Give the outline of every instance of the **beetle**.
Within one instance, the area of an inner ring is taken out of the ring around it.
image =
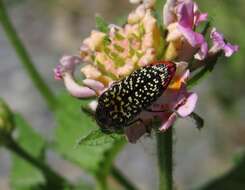
[[[176,71],[176,65],[172,62],[164,61],[160,61],[147,66],[142,67],[136,70],[126,77],[119,81],[115,82],[104,92],[99,96],[98,101],[98,105],[95,111],[95,119],[100,128],[102,132],[106,133],[110,133],[123,131],[124,128],[129,126],[138,121],[142,121],[141,119],[137,119],[137,117],[143,110],[147,110],[148,107],[161,96],[168,86],[174,75]]]

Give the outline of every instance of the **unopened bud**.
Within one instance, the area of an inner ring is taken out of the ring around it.
[[[178,55],[178,51],[176,47],[174,42],[170,42],[166,50],[165,54],[164,59],[168,61],[174,60]]]
[[[13,130],[15,125],[14,124],[14,120],[13,115],[11,111],[5,102],[1,99],[0,100],[0,144],[4,141],[4,137],[5,137],[11,134]]]

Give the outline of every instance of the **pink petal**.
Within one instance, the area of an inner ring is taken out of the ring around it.
[[[196,47],[199,46],[204,43],[205,40],[204,39],[203,35],[199,33],[195,32],[190,28],[183,27],[183,26],[179,24],[178,27],[178,28],[187,41],[189,42],[192,47]]]
[[[164,120],[160,128],[158,129],[162,132],[163,132],[167,130],[167,129],[173,125],[177,118],[177,117],[176,113],[172,113],[167,119],[168,120]]]
[[[75,82],[73,76],[71,74],[67,73],[64,76],[64,83],[66,88],[71,95],[78,98],[84,98],[91,97],[96,95],[95,91],[87,87],[80,86],[80,85]]]
[[[188,1],[190,2],[186,2],[180,3],[177,7],[178,13],[177,13],[179,17],[179,24],[186,28],[193,28],[194,16],[194,5],[192,1]]]
[[[225,56],[228,57],[233,56],[231,55],[239,50],[239,46],[237,45],[233,45],[229,43],[227,43],[223,49],[225,53]]]
[[[185,72],[185,71],[188,67],[188,62],[184,61],[177,61],[179,62],[175,62],[176,66],[176,74],[180,75],[180,74]]]
[[[176,4],[177,0],[167,0],[167,1],[164,6],[163,13],[163,22],[165,23],[163,23],[166,27],[172,23],[176,21],[176,17],[174,12],[174,8]]]
[[[59,63],[54,70],[53,69],[54,75],[55,80],[62,80],[63,79],[62,72],[62,67]]]
[[[181,82],[185,83],[188,79],[190,75],[190,71],[188,68],[181,76],[181,80],[180,78]]]
[[[60,80],[64,78],[63,77],[64,73],[73,73],[75,69],[76,65],[80,64],[82,61],[82,59],[80,57],[76,56],[63,56],[60,61],[60,62],[56,67],[54,70],[54,77],[56,80]]]
[[[203,42],[205,43],[202,43],[200,48],[198,52],[194,55],[195,59],[200,60],[204,60],[206,57],[208,53],[208,46],[207,42]]]
[[[60,61],[60,65],[62,65],[64,70],[64,72],[70,72],[72,73],[77,65],[81,63],[82,61],[80,57],[76,56],[63,56]]]
[[[223,50],[225,54],[226,57],[230,57],[231,55],[239,50],[239,46],[230,44],[231,43],[226,43],[224,38],[222,34],[216,31],[216,28],[213,28],[211,32],[210,36],[213,42],[213,45],[211,49],[210,48],[210,52],[215,53],[216,53],[221,50]]]
[[[195,17],[194,21],[194,25],[197,26],[202,22],[207,20],[208,14],[206,13],[202,13],[199,11],[197,3],[194,3],[194,19]]]
[[[169,42],[170,41],[174,41],[181,37],[182,34],[180,30],[178,30],[178,23],[173,23],[171,24],[167,27],[167,28],[169,32],[168,31],[167,39],[165,39]]]
[[[194,26],[197,26],[202,22],[207,20],[208,16],[208,14],[206,13],[199,13],[196,15],[196,19],[194,24],[196,25]]]
[[[180,117],[186,117],[191,114],[194,110],[195,109],[198,98],[197,94],[195,93],[190,93],[187,98],[184,104],[177,109],[177,113],[178,113]]]
[[[213,28],[211,32],[210,36],[213,42],[214,46],[217,46],[219,48],[223,48],[225,45],[224,38],[222,34],[216,31],[216,28]]]
[[[96,91],[102,91],[105,87],[101,82],[91,79],[85,79],[84,81],[83,79],[83,84]]]

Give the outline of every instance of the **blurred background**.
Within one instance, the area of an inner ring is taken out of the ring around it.
[[[213,25],[223,32],[228,40],[240,46],[240,51],[230,59],[226,60],[221,59],[214,72],[193,89],[199,96],[199,101],[196,110],[205,120],[205,128],[199,132],[191,120],[178,120],[175,130],[175,146],[174,150],[175,166],[174,175],[176,188],[185,189],[191,189],[199,186],[229,170],[244,152],[245,138],[245,62],[245,40],[244,36],[245,32],[245,0],[208,0],[204,1],[198,0],[201,11],[208,12]],[[102,15],[109,23],[116,23],[120,17],[124,17],[135,7],[126,0],[72,0],[55,0],[51,1],[45,0],[5,0],[8,10],[16,29],[30,53],[38,69],[42,74],[46,81],[56,93],[64,89],[62,82],[54,81],[52,71],[63,54],[73,54],[77,53],[83,38],[89,35],[91,30],[95,28],[94,14]],[[0,28],[0,96],[6,100],[12,109],[22,114],[37,131],[49,139],[52,139],[52,131],[55,126],[52,116],[42,99],[23,70],[1,27]],[[123,172],[143,190],[156,189],[156,182],[157,164],[153,138],[146,138],[135,144],[128,144],[124,150],[117,156],[116,164]],[[55,170],[61,173],[74,182],[82,176],[89,181],[91,178],[74,166],[50,152],[48,156],[49,162]],[[0,149],[0,189],[9,190],[9,180],[10,156],[5,149]]]

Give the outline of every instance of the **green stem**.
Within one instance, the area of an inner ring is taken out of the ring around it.
[[[137,188],[123,175],[119,169],[114,166],[113,165],[111,172],[111,174],[116,181],[122,186],[126,189],[129,190],[137,190]]]
[[[42,78],[37,70],[34,65],[27,51],[12,24],[2,0],[0,0],[0,21],[5,32],[9,40],[16,52],[22,64],[22,65],[26,70],[29,76],[34,84],[48,104],[49,108],[54,109],[55,109],[56,105],[56,98]]]
[[[173,186],[173,175],[172,177],[173,169],[172,152],[173,142],[172,138],[173,132],[173,130],[171,126],[165,133],[158,133],[157,136],[157,150],[158,158],[159,178],[159,190],[172,190]]]
[[[103,178],[97,177],[96,182],[96,190],[107,190],[108,189],[107,186],[107,182],[106,179],[107,181],[106,177],[102,179]]]
[[[51,169],[50,167],[43,162],[36,158],[32,156],[27,152],[20,146],[19,146],[11,136],[7,136],[5,142],[4,140],[5,144],[6,148],[7,148],[15,154],[24,160],[25,160],[35,167],[39,169],[45,177],[47,181],[47,185],[48,187],[52,187],[52,189],[61,189],[64,187],[72,187],[72,185],[64,178]]]

